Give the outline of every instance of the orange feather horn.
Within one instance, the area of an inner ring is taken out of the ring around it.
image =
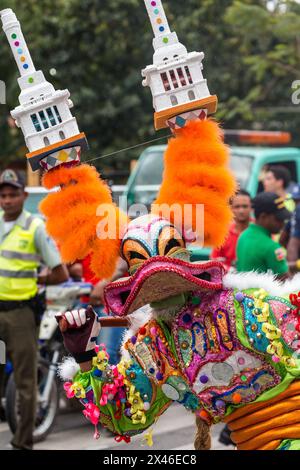
[[[162,185],[157,198],[152,208],[152,212],[159,213],[163,216],[165,211],[169,211],[168,217],[177,225],[173,211],[170,215],[170,207],[174,205],[181,210],[181,228],[185,234],[190,230],[194,232],[198,240],[209,246],[220,246],[227,234],[232,215],[229,204],[229,200],[236,192],[236,182],[228,167],[229,155],[229,148],[224,144],[222,133],[217,123],[211,120],[202,121],[198,120],[189,122],[184,128],[176,130],[176,137],[170,139],[165,155],[165,166]],[[204,221],[199,225],[199,213],[197,208],[199,204],[204,206]]]
[[[110,189],[101,179],[95,168],[88,165],[82,165],[69,168],[62,166],[52,170],[44,175],[43,184],[48,189],[60,186],[61,190],[47,195],[40,205],[41,212],[45,215],[47,231],[58,243],[64,262],[73,262],[77,259],[82,259],[91,253],[91,266],[96,276],[100,278],[109,279],[113,275],[119,255],[121,239],[127,223],[127,217],[116,206],[112,200]]]

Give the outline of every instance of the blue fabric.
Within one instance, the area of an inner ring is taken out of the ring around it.
[[[253,299],[250,297],[245,297],[242,303],[244,311],[244,315],[245,327],[248,338],[253,340],[253,347],[257,350],[261,352],[265,352],[269,344],[269,342],[262,330],[263,322],[258,322],[256,316],[254,312],[255,311]],[[260,337],[257,336],[258,333],[260,333]]]
[[[300,205],[298,204],[296,209],[293,215],[291,223],[291,237],[299,238],[300,240]]]
[[[152,401],[153,395],[151,382],[147,376],[143,371],[140,365],[135,361],[133,361],[133,364],[126,370],[126,374],[129,380],[136,388],[140,393],[141,398],[142,397],[143,401],[150,402]]]

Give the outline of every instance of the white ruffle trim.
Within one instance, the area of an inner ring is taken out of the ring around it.
[[[230,273],[226,274],[223,278],[223,286],[228,289],[232,288],[236,288],[242,290],[253,288],[261,288],[267,291],[270,295],[277,296],[281,296],[289,294],[300,290],[300,274],[296,274],[293,278],[285,282],[281,282],[276,280],[274,274],[263,274],[252,271],[245,273]]]
[[[57,375],[64,381],[72,380],[76,374],[80,369],[79,364],[76,362],[74,358],[69,356],[70,357],[64,357],[62,362],[58,365]]]

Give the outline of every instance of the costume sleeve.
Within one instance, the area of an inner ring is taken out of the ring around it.
[[[108,364],[106,350],[100,348],[97,355],[93,360],[93,369],[88,372],[78,372],[71,383],[64,384],[68,396],[75,396],[80,399],[85,408],[82,413],[95,425],[99,422],[116,434],[127,437],[140,433],[153,424],[175,399],[189,408],[198,407],[198,400],[191,393],[187,384],[180,372],[170,344],[163,329],[156,321],[152,320],[125,344],[129,354],[128,360],[122,360],[116,367]]]

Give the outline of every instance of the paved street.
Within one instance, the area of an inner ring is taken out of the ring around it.
[[[103,449],[134,450],[140,449],[150,450],[147,446],[143,447],[142,436],[135,436],[130,444],[122,443],[116,443],[108,431],[104,430],[99,440],[93,440],[94,427],[85,420],[80,411],[76,412],[65,412],[60,414],[52,432],[45,441],[36,445],[36,449],[45,450],[105,450]],[[194,417],[181,406],[173,405],[160,419],[154,427],[153,436],[154,444],[151,450],[193,450],[193,441],[195,430]],[[6,423],[0,423],[0,450],[8,449],[11,434]],[[213,450],[230,450],[234,447],[226,447],[218,442],[218,436],[222,425],[217,425],[213,427]]]

